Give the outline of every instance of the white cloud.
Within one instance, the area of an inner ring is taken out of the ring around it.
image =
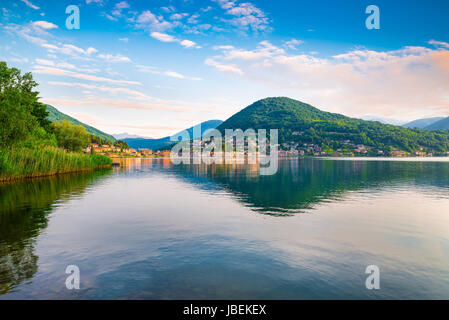
[[[53,66],[55,65],[53,61],[49,60],[41,59],[35,59],[35,62],[42,65],[49,66]]]
[[[104,0],[86,0],[86,4],[95,3],[100,4],[98,5],[102,5],[104,4]]]
[[[46,66],[54,67],[55,66],[59,68],[68,69],[73,69],[71,70],[77,69],[76,66],[66,62],[62,62],[56,63],[55,61],[44,59],[35,59],[35,62],[39,65],[41,65],[38,67]],[[37,67],[39,66],[35,66]],[[78,70],[79,72],[79,69]]]
[[[179,13],[175,13],[171,15],[170,18],[172,20],[180,20],[189,15],[186,13],[179,14],[181,13]]]
[[[149,35],[154,38],[160,41],[165,42],[177,42],[178,40],[174,37],[170,35],[163,33],[157,32],[153,32]]]
[[[137,18],[135,26],[139,28],[151,31],[163,31],[172,28],[173,26],[170,22],[163,20],[165,19],[161,16],[157,16],[150,11],[151,10],[146,10],[141,13]]]
[[[29,59],[27,58],[23,58],[11,57],[13,58],[9,58],[8,60],[13,62],[20,63],[25,63],[29,62]]]
[[[49,81],[48,84],[58,86],[73,87],[77,87],[90,90],[95,91],[105,92],[111,94],[116,95],[121,94],[125,94],[139,100],[149,100],[153,98],[139,91],[127,88],[119,87],[109,87],[102,85],[101,86],[93,84],[78,83],[72,82]]]
[[[124,109],[140,109],[145,110],[166,111],[179,113],[180,112],[190,112],[213,113],[211,106],[200,103],[175,100],[169,100],[154,98],[152,98],[152,102],[140,102],[118,99],[104,98],[96,96],[90,96],[83,99],[68,99],[46,98],[41,98],[40,101],[48,104],[60,106],[85,106],[98,107]]]
[[[45,29],[53,29],[58,28],[58,26],[50,22],[44,21],[36,21],[32,23],[33,25],[34,26],[39,27]]]
[[[40,45],[45,48],[50,52],[55,53],[55,52],[62,53],[68,55],[75,55],[80,54],[89,56],[90,55],[94,53],[98,52],[98,50],[92,47],[86,48],[88,49],[83,49],[73,45],[69,44],[63,44],[57,45],[46,43],[44,43]]]
[[[68,69],[77,69],[75,68],[77,67],[72,64],[65,62],[60,62],[62,63],[57,63],[57,67]]]
[[[131,59],[125,56],[123,56],[119,54],[114,55],[112,54],[99,54],[98,57],[113,63],[122,62],[131,62]]]
[[[254,32],[265,31],[270,30],[269,25],[269,20],[264,12],[253,4],[249,2],[246,2],[238,4],[234,1],[226,0],[212,0],[218,3],[221,8],[224,9],[226,14],[234,17],[230,19],[224,19],[221,20],[240,29],[247,31],[251,30]]]
[[[235,1],[227,0],[211,0],[218,3],[220,7],[224,9],[229,9],[231,8],[235,5]]]
[[[220,71],[224,72],[228,72],[240,75],[243,75],[243,71],[240,68],[233,64],[228,64],[220,63],[210,58],[209,58],[205,60],[205,64],[216,68]]]
[[[5,26],[3,26],[3,29],[8,32],[14,33],[17,35],[34,44],[42,44],[48,42],[42,37],[49,36],[48,32],[43,29],[36,27],[31,24],[22,25],[12,24],[12,23]]]
[[[189,48],[196,48],[198,49],[202,47],[200,46],[199,46],[193,41],[187,40],[183,40],[179,43],[183,46]]]
[[[269,58],[279,54],[283,54],[286,52],[282,49],[272,45],[269,41],[265,41],[260,42],[255,50],[248,50],[236,49],[231,46],[221,46],[221,48],[224,52],[224,58],[228,60],[236,59],[243,60],[256,60],[264,58]]]
[[[125,8],[126,9],[130,8],[130,6],[126,1],[123,1],[116,3],[112,11],[111,10],[111,15],[104,13],[105,16],[110,20],[116,21],[119,20],[115,17],[122,17],[122,12]]]
[[[106,13],[102,13],[103,17],[104,16],[109,20],[114,21],[118,21],[118,18],[115,17],[111,15]]]
[[[242,3],[237,6],[232,7],[227,10],[226,13],[232,15],[239,16],[243,16],[254,15],[260,17],[264,17],[265,15],[262,11],[250,3]]]
[[[236,49],[227,49],[219,56],[208,59],[204,62],[222,72],[231,72],[240,76],[248,81],[261,83],[274,89],[331,111],[357,116],[368,114],[375,114],[390,117],[416,117],[449,114],[449,50],[440,48],[436,50],[422,47],[405,47],[399,50],[386,51],[354,50],[326,58],[321,58],[305,54],[290,55],[268,42],[262,42],[254,50]],[[445,44],[437,43],[441,48]]]
[[[37,10],[41,8],[37,6],[30,2],[31,1],[25,0],[20,0],[24,3],[29,7],[35,10]]]
[[[122,1],[118,3],[115,6],[115,8],[122,10],[121,9],[129,8],[130,6],[126,1]]]
[[[216,50],[229,50],[234,49],[234,46],[230,45],[217,45],[219,46],[214,46],[213,49]]]
[[[163,75],[179,79],[195,80],[196,81],[202,80],[202,79],[198,77],[194,77],[186,76],[180,73],[173,71],[169,70],[165,71],[161,71],[154,67],[141,65],[138,65],[138,70],[145,73]]]
[[[202,47],[198,45],[193,41],[189,40],[180,40],[171,35],[163,33],[157,32],[151,32],[150,36],[160,41],[165,42],[176,42],[180,43],[183,47],[190,48],[196,48],[198,49]]]
[[[35,66],[32,71],[33,73],[50,75],[59,76],[69,77],[79,79],[90,81],[98,82],[102,82],[120,85],[143,85],[139,82],[135,81],[121,80],[117,80],[103,77],[95,76],[88,74],[70,71],[58,68],[49,67],[41,66]]]
[[[200,78],[198,77],[189,77],[173,71],[166,71],[162,74],[165,74],[167,76],[180,79],[186,79],[198,81],[203,79]]]
[[[169,7],[161,7],[161,11],[162,10],[167,13],[174,12],[175,10],[176,9],[172,6],[167,6]]]
[[[433,40],[429,40],[431,41],[428,41],[428,43],[435,46],[440,47],[448,48],[449,50],[449,43],[440,41]]]
[[[288,41],[285,41],[284,43],[285,47],[286,47],[293,50],[297,50],[297,46],[298,46],[304,43],[304,41],[296,39],[292,39]]]

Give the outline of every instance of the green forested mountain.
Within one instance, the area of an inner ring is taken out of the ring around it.
[[[436,132],[417,129],[411,129],[398,126],[384,124],[374,121],[366,121],[349,117],[339,114],[325,112],[305,103],[285,97],[277,97],[263,99],[256,102],[237,113],[220,125],[217,129],[223,131],[228,128],[233,129],[239,128],[243,130],[250,128],[257,129],[279,129],[279,143],[296,143],[300,144],[309,143],[318,145],[324,150],[330,151],[344,148],[349,144],[353,145],[362,144],[376,151],[381,150],[387,155],[391,150],[396,149],[408,152],[423,151],[438,154],[446,153],[449,149],[449,132]]]
[[[93,127],[83,123],[61,112],[52,106],[50,105],[46,105],[46,109],[49,114],[47,118],[48,119],[52,122],[63,121],[61,120],[66,120],[73,124],[74,125],[80,125],[84,127],[88,133],[89,133],[96,136],[101,138],[103,140],[109,141],[113,143],[117,140],[112,136],[101,131]]]
[[[425,127],[426,130],[449,130],[449,117],[448,117],[440,120],[429,125],[430,126]]]

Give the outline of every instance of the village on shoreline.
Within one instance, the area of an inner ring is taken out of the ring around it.
[[[393,149],[387,154],[381,150],[375,150],[371,147],[360,144],[355,145],[346,141],[347,148],[342,149],[338,149],[334,151],[324,150],[317,144],[304,144],[300,146],[298,143],[293,144],[289,143],[277,144],[278,150],[278,156],[282,158],[289,157],[339,157],[391,157],[395,158],[416,157],[433,157],[433,153],[428,153],[423,150],[412,153],[400,150]],[[146,148],[124,148],[116,145],[92,143],[82,151],[85,153],[103,155],[112,158],[166,158],[171,156],[171,150],[154,150]],[[245,145],[244,156],[248,156],[248,149]],[[445,155],[436,155],[439,156],[449,156],[449,152]],[[237,153],[234,150],[233,157]],[[259,152],[256,152],[256,156],[259,156]],[[212,151],[212,155],[215,153]]]

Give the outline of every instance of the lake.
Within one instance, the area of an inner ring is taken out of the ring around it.
[[[172,165],[168,159],[123,159],[121,167],[35,180],[0,186],[0,299],[440,299],[449,299],[449,161],[368,161],[364,159],[281,159],[277,175],[260,177],[257,165]],[[67,265],[77,265],[80,271],[81,285],[80,290],[68,290],[65,285]],[[380,269],[380,290],[367,290],[365,268],[374,264]]]

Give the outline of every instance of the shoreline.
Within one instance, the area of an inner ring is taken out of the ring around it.
[[[5,184],[18,182],[40,178],[53,177],[67,174],[82,173],[80,172],[92,171],[98,169],[112,168],[112,164],[105,164],[107,165],[103,165],[94,167],[78,169],[51,172],[39,173],[35,173],[26,175],[18,176],[0,177],[0,185],[4,185]]]

